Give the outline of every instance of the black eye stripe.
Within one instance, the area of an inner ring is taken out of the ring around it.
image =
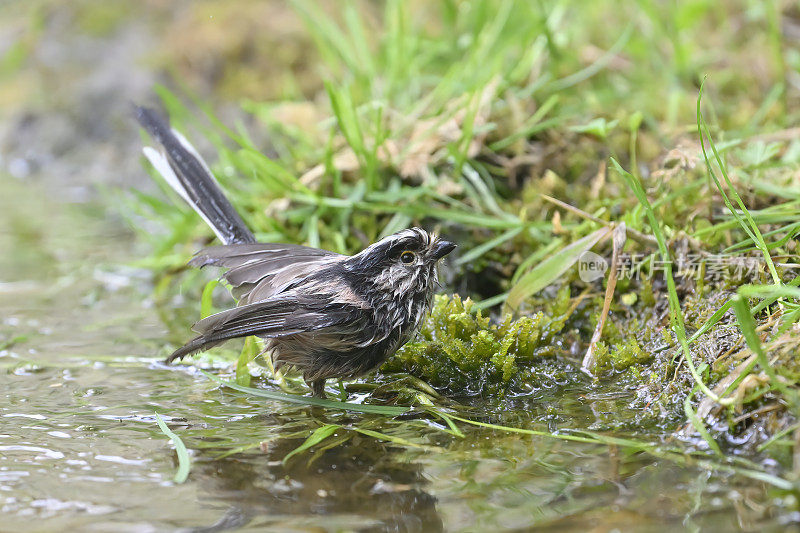
[[[414,252],[419,252],[424,246],[417,238],[405,238],[391,244],[387,251],[387,255],[396,256],[407,250]]]

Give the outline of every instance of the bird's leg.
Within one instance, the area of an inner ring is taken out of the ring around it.
[[[306,380],[306,384],[311,388],[312,392],[312,396],[325,399],[326,395],[324,390],[325,384],[326,379],[317,379],[315,380]]]

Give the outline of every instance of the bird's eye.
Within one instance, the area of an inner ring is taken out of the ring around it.
[[[402,263],[406,264],[410,264],[414,262],[416,256],[414,252],[410,251],[405,251],[400,255],[400,259]]]

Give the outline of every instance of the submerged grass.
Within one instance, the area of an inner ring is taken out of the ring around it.
[[[384,382],[349,384],[341,399],[354,389],[396,402],[440,407],[450,397],[501,410],[509,398],[533,397],[542,387],[581,381],[579,353],[594,353],[596,380],[616,379],[635,392],[641,422],[657,420],[664,431],[679,429],[715,454],[707,463],[789,489],[795,486],[751,465],[736,465],[723,436],[753,435],[752,448],[771,453],[770,441],[797,424],[797,345],[791,333],[800,318],[796,271],[800,210],[800,145],[796,133],[800,95],[787,78],[799,64],[777,22],[796,13],[755,2],[658,2],[630,0],[618,5],[478,0],[474,2],[347,4],[333,14],[302,0],[292,4],[318,51],[320,79],[313,99],[295,85],[259,100],[242,101],[248,120],[227,128],[206,103],[195,100],[206,121],[165,88],[158,92],[178,129],[197,128],[218,148],[217,175],[260,240],[304,243],[350,254],[382,236],[417,223],[459,241],[461,253],[443,271],[445,286],[462,296],[439,297],[421,335],[382,368]],[[155,236],[153,256],[142,261],[160,273],[158,302],[173,310],[178,286],[202,301],[201,316],[212,311],[215,289],[202,274],[184,272],[183,263],[209,233],[198,218],[159,197],[136,193],[135,212],[160,221],[168,234]],[[236,382],[225,386],[282,401],[391,416],[406,412],[407,407],[317,400],[251,387],[249,367],[259,350],[250,340],[239,357]],[[614,249],[631,271],[604,292],[598,282],[581,280],[574,266],[586,250],[608,255],[613,230],[625,227],[628,239]],[[312,431],[297,453],[357,429],[328,424]],[[193,313],[163,313],[179,333]],[[786,473],[793,468],[787,454],[775,454]],[[451,419],[438,411],[449,431],[459,431]],[[616,443],[634,449],[646,445],[629,440]],[[756,265],[745,275],[735,272],[738,265]],[[360,428],[379,439],[380,427]],[[425,382],[409,386],[408,374]],[[718,20],[737,20],[737,30]]]
[[[563,433],[559,433],[508,426],[476,420],[455,414],[453,408],[447,411],[431,406],[417,409],[420,415],[434,416],[447,422],[448,428],[438,428],[444,433],[456,438],[464,438],[464,433],[458,429],[455,422],[500,432],[604,446],[613,446],[683,465],[699,467],[704,469],[730,472],[771,485],[776,488],[789,491],[798,489],[795,483],[763,471],[758,464],[739,457],[726,458],[714,441],[708,437],[718,459],[710,459],[703,454],[695,452],[677,444],[670,445],[639,439],[607,435],[585,430]],[[344,424],[326,423],[306,432],[287,433],[282,438],[292,439],[308,434],[301,444],[289,451],[282,459],[284,466],[295,456],[318,448],[322,450],[341,445],[349,439],[348,433],[356,433],[407,448],[432,449],[427,445],[423,445],[398,436],[368,428],[369,422]],[[355,405],[342,402],[329,402],[321,404],[319,399],[292,395],[273,395],[271,391],[239,386],[232,382],[227,382],[205,372],[208,377],[224,386],[248,394],[285,402],[359,411],[370,414],[392,417],[411,412],[414,407],[400,408],[403,412],[394,412],[389,409],[367,411],[353,408]],[[263,446],[264,440],[227,451],[221,457]],[[159,426],[163,424],[159,417]]]
[[[367,404],[357,404],[313,397],[309,397],[269,390],[246,387],[234,382],[226,382],[219,377],[204,371],[200,371],[208,378],[219,383],[224,386],[242,392],[246,392],[263,398],[302,405],[306,405],[366,413],[381,414],[391,416],[396,416],[407,412],[412,408],[389,405],[384,406]]]
[[[178,484],[184,483],[188,477],[191,467],[191,461],[186,447],[181,438],[169,429],[160,414],[155,413],[155,417],[159,428],[165,436],[169,438],[173,444],[178,458],[178,468],[173,479]]]

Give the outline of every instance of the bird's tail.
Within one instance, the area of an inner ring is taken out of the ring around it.
[[[178,132],[170,128],[167,122],[152,109],[136,106],[135,115],[139,123],[162,147],[160,151],[150,147],[143,148],[144,154],[172,188],[202,217],[224,244],[256,243],[254,236],[226,197],[217,181],[195,148]]]

